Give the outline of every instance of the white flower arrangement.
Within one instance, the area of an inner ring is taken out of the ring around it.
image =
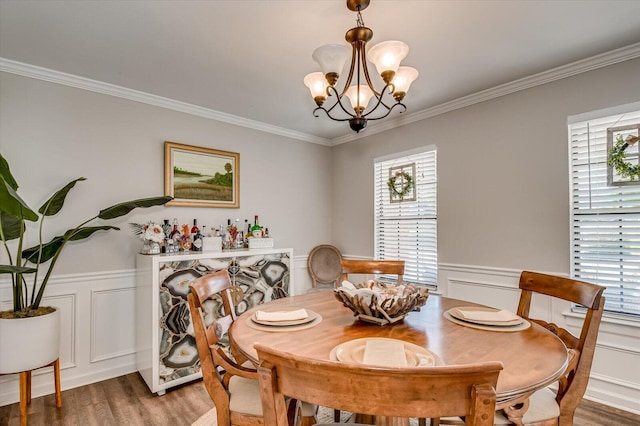
[[[165,235],[161,225],[157,223],[153,222],[147,222],[146,224],[130,223],[130,224],[134,230],[134,234],[140,236],[138,237],[144,241],[151,241],[159,243],[163,242]]]

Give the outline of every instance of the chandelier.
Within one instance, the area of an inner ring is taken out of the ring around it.
[[[347,31],[345,39],[351,46],[336,44],[325,45],[318,48],[311,55],[323,71],[308,74],[304,79],[304,83],[308,87],[317,106],[312,113],[317,117],[319,110],[324,111],[329,118],[336,121],[348,121],[351,129],[358,132],[364,128],[369,120],[379,120],[388,116],[394,108],[401,107],[403,113],[407,108],[402,102],[411,84],[418,76],[418,71],[413,67],[399,66],[408,53],[408,46],[400,41],[385,41],[366,49],[367,43],[373,38],[373,31],[365,26],[360,12],[368,7],[370,0],[346,0],[347,8],[357,13],[356,26]],[[372,83],[367,65],[367,60],[371,61],[384,82],[382,89],[378,92]],[[351,50],[351,64],[343,89],[340,91],[335,87]],[[336,96],[335,102],[328,109],[323,106],[327,96]],[[343,101],[344,95],[350,100],[350,110]],[[350,84],[355,78],[355,85]]]

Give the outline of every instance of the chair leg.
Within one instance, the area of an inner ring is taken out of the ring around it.
[[[20,426],[27,426],[27,418],[28,390],[28,382],[30,382],[29,372],[22,372],[19,374],[20,380]]]
[[[62,406],[61,388],[60,377],[60,362],[58,357],[53,363],[54,370],[55,392],[55,399],[57,408],[61,408]]]

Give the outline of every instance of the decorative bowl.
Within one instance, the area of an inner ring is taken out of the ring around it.
[[[355,285],[347,281],[343,281],[342,286],[334,290],[335,297],[347,307],[362,321],[380,325],[392,324],[403,319],[409,312],[418,310],[425,304],[428,297],[428,288],[416,286],[412,284],[400,285],[391,284],[371,280],[364,283]]]

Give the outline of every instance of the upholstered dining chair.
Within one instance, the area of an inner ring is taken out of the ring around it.
[[[345,365],[337,362],[308,359],[260,345],[255,345],[260,362],[258,370],[265,426],[287,426],[287,411],[285,395],[298,400],[370,416],[401,417],[441,417],[447,415],[465,415],[467,425],[492,425],[495,407],[495,388],[498,376],[503,367],[498,361],[480,364],[437,367],[387,368],[358,365]]]
[[[517,314],[521,317],[541,325],[550,330],[562,340],[568,349],[569,361],[568,367],[557,383],[558,390],[554,392],[549,387],[533,393],[528,399],[522,400],[501,412],[496,413],[495,424],[521,424],[533,426],[550,425],[568,426],[573,425],[574,413],[586,390],[596,345],[596,341],[605,302],[603,295],[604,287],[578,280],[527,271],[523,271],[520,277],[519,286],[521,293]],[[534,294],[549,296],[580,305],[585,309],[585,316],[579,337],[574,336],[571,332],[552,323],[530,317],[531,300]]]
[[[330,290],[340,286],[341,270],[341,265],[342,255],[339,249],[331,245],[323,244],[315,247],[310,251],[307,260],[308,271],[312,281],[312,288],[310,292],[322,289],[327,286],[318,286],[318,284],[332,284]]]
[[[342,259],[341,266],[342,271],[341,280],[348,280],[349,274],[372,274],[397,275],[397,284],[402,284],[404,274],[405,260],[364,260]]]
[[[232,287],[227,270],[222,270],[193,280],[190,284],[190,292],[187,296],[205,387],[216,408],[218,426],[258,426],[264,424],[261,407],[257,373],[254,366],[231,347],[231,351],[236,361],[230,358],[218,344],[236,318],[235,306],[242,298],[242,290],[238,287]],[[223,316],[216,319],[209,326],[205,326],[203,306],[209,299],[219,299],[223,306]],[[315,424],[317,406],[303,405],[304,426],[309,426]],[[238,357],[243,360],[241,365]]]

